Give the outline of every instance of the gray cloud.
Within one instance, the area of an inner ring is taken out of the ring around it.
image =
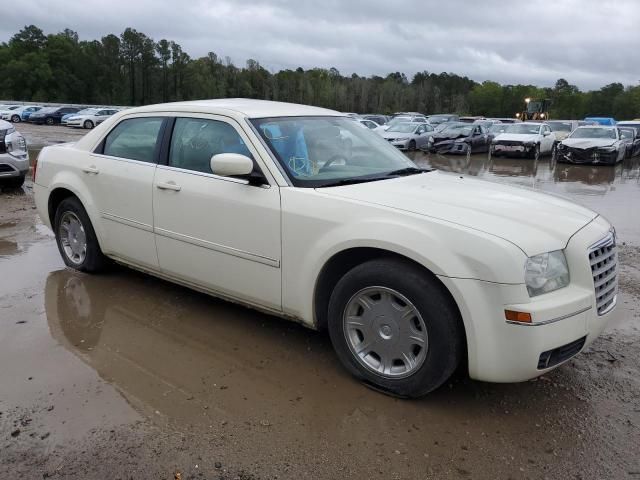
[[[323,0],[265,0],[202,0],[182,3],[163,0],[86,0],[72,3],[66,0],[20,0],[18,8],[6,9],[0,22],[0,39],[5,41],[25,24],[35,24],[49,33],[71,27],[84,39],[98,38],[109,33],[120,34],[128,25],[158,40],[164,38],[177,41],[193,58],[211,52],[231,57],[237,65],[252,57],[271,70],[285,68],[336,67],[344,74],[379,75],[398,70],[410,75],[423,70],[438,73],[445,71],[468,76],[478,81],[492,80],[504,83],[530,83],[550,87],[560,76],[585,89],[597,88],[612,82],[635,84],[640,80],[636,51],[640,42],[640,3],[635,0],[518,0],[514,1],[486,0],[479,2],[444,0]]]

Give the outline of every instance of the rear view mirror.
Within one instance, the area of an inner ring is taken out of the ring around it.
[[[253,170],[253,160],[244,155],[233,153],[224,153],[215,155],[211,159],[210,164],[212,172],[216,175],[223,176],[236,176],[249,175]]]

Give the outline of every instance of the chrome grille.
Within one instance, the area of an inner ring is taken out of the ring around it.
[[[597,311],[598,315],[603,315],[613,308],[616,302],[617,292],[617,249],[615,239],[615,235],[612,231],[611,233],[591,247],[589,251],[589,258],[594,284]]]

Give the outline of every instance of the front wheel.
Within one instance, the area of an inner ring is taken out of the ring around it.
[[[50,117],[48,117],[47,119],[46,117],[45,123],[48,125],[53,125],[54,123],[54,119]]]
[[[388,258],[369,261],[352,269],[338,282],[330,298],[328,327],[332,343],[340,360],[349,372],[366,384],[386,393],[403,397],[419,397],[436,389],[448,379],[458,366],[463,350],[463,334],[460,317],[454,302],[439,281],[428,272],[406,261]]]
[[[411,151],[415,151],[416,149],[416,144],[415,140],[411,140],[408,145],[408,150]]]
[[[74,197],[68,197],[61,202],[56,211],[54,225],[57,244],[61,255],[66,265],[74,269],[86,272],[97,272],[104,269],[107,263],[107,259],[102,252],[90,220],[80,201]]]
[[[93,122],[89,120],[86,120],[84,123],[84,129],[92,129],[94,126]]]
[[[534,148],[532,150],[530,154],[530,157],[533,159],[537,161],[539,159],[540,155],[540,145],[538,144],[536,144]]]
[[[11,117],[11,121],[14,123],[19,123],[21,121],[21,117],[19,115],[15,114]]]

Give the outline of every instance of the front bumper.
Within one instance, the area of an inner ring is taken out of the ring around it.
[[[68,120],[63,124],[66,124],[66,126],[73,127],[82,127],[84,122],[83,120]]]
[[[469,144],[464,142],[458,142],[444,141],[446,142],[429,143],[427,148],[430,153],[445,154],[467,154],[469,150]]]
[[[523,284],[517,285],[498,284],[469,279],[442,278],[459,305],[464,322],[467,337],[469,369],[470,376],[478,380],[496,382],[515,382],[528,380],[559,366],[591,344],[603,330],[614,311],[613,307],[602,315],[598,315],[592,274],[588,254],[590,246],[607,235],[609,224],[599,216],[572,237],[565,251],[570,270],[571,285],[553,292],[530,299]],[[505,309],[531,313],[533,322],[529,324],[509,322],[505,320]]]
[[[563,150],[557,149],[557,161],[562,163],[585,164],[603,164],[612,165],[616,163],[619,153],[617,150],[612,152],[603,151],[597,148],[587,149],[581,149],[565,147]]]
[[[492,151],[494,155],[517,156],[526,156],[531,155],[535,148],[535,144],[528,144],[516,142],[510,142],[506,143],[492,143]]]
[[[10,178],[24,176],[29,170],[29,159],[28,154],[16,157],[8,153],[0,154],[0,178]]]

